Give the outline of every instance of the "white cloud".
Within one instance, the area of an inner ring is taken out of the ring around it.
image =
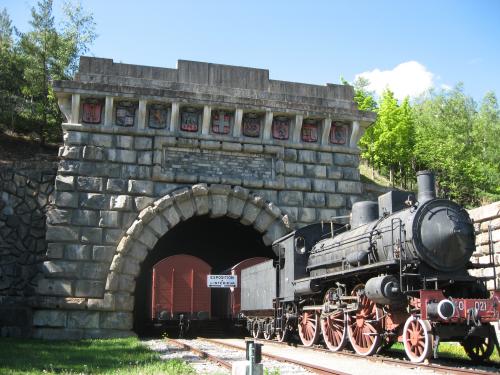
[[[452,87],[449,85],[445,84],[441,84],[440,86],[442,90],[448,91],[452,90]]]
[[[387,88],[394,92],[396,98],[402,100],[407,96],[416,97],[424,92],[434,86],[434,74],[428,70],[425,66],[416,61],[408,61],[398,65],[391,70],[384,70],[376,69],[358,74],[354,78],[363,77],[369,80],[370,84],[367,88],[371,91],[375,91],[379,96]]]

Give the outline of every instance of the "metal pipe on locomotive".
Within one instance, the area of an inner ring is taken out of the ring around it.
[[[304,345],[313,346],[321,337],[331,351],[341,350],[349,343],[357,354],[367,356],[397,341],[401,342],[410,361],[421,362],[436,353],[440,341],[460,341],[471,360],[481,361],[489,358],[496,346],[500,353],[496,334],[490,323],[500,320],[500,292],[496,287],[496,277],[474,277],[469,274],[471,256],[475,248],[475,237],[473,224],[466,210],[451,200],[436,198],[433,174],[427,171],[417,173],[418,197],[409,192],[393,191],[380,196],[377,202],[358,202],[353,204],[350,225],[331,224],[331,228],[318,223],[302,228],[274,242],[273,249],[279,259],[242,270],[242,311],[247,318],[247,327],[256,338],[262,334],[267,340],[274,336],[282,342],[296,331]],[[490,295],[485,286],[488,279],[494,279],[494,291]],[[493,263],[481,267],[494,267]]]

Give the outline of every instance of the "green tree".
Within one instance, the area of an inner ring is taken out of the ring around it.
[[[24,77],[28,83],[23,90],[26,97],[35,104],[30,115],[40,124],[37,130],[41,143],[45,142],[47,136],[57,134],[61,118],[55,97],[50,84],[51,80],[68,79],[75,70],[77,58],[79,53],[86,50],[88,44],[94,40],[95,36],[94,30],[95,26],[92,16],[83,12],[81,5],[73,6],[66,4],[65,8],[66,20],[66,28],[62,31],[57,30],[53,13],[53,0],[40,0],[36,6],[31,9],[32,18],[30,22],[32,30],[21,35],[20,47],[25,63]]]
[[[415,151],[418,167],[432,169],[437,172],[440,195],[467,205],[478,203],[476,187],[481,184],[482,177],[480,171],[476,143],[474,142],[473,131],[476,113],[476,105],[472,99],[463,93],[463,87],[460,83],[452,90],[448,92],[432,93],[416,106],[416,133],[417,137]]]

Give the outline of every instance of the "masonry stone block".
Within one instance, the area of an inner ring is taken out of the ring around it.
[[[153,232],[153,231],[146,228],[144,228],[142,232],[138,238],[136,239],[139,241],[148,247],[148,248],[153,249],[156,244],[158,240],[158,238]]]
[[[342,193],[353,194],[361,194],[362,192],[362,185],[360,182],[348,181],[339,181],[337,182],[338,192]]]
[[[181,189],[183,190],[176,191],[172,194],[175,200],[176,205],[179,211],[179,213],[183,220],[186,220],[194,215],[195,209],[191,195],[189,189]]]
[[[352,180],[359,181],[360,179],[360,173],[358,168],[356,168],[344,167],[343,172],[343,178],[348,180]]]
[[[55,204],[57,207],[66,208],[78,208],[78,194],[67,192],[56,192],[55,195]]]
[[[138,219],[142,221],[144,225],[150,222],[154,217],[156,213],[153,207],[151,206],[147,206],[149,207],[145,208],[139,213],[138,218]]]
[[[135,276],[123,274],[120,274],[119,279],[119,285],[118,289],[119,291],[132,293],[135,289]]]
[[[134,148],[137,150],[148,150],[152,149],[152,138],[148,137],[136,137],[135,140],[134,144]]]
[[[262,197],[264,199],[270,202],[278,202],[278,192],[274,190],[256,190],[255,193]]]
[[[52,209],[48,211],[46,215],[48,224],[56,225],[59,224],[68,224],[71,222],[72,210]]]
[[[299,150],[298,153],[298,161],[300,162],[307,163],[311,163],[313,164],[317,162],[316,153],[316,151],[310,150]]]
[[[125,312],[129,311],[133,311],[134,307],[134,299],[127,293],[117,293],[115,296],[115,301],[116,309],[119,311],[125,311]]]
[[[133,317],[130,312],[102,312],[100,318],[100,327],[102,328],[113,329],[128,330],[132,329]]]
[[[227,214],[228,204],[228,195],[212,194],[210,194],[210,217],[214,218],[223,216]]]
[[[221,178],[220,176],[220,181],[217,182],[221,182],[219,183],[224,184],[236,186],[240,185],[243,183],[241,178],[230,176],[222,176]]]
[[[297,161],[297,151],[294,149],[285,149],[284,152],[284,160],[293,162]]]
[[[324,207],[326,203],[325,194],[323,193],[304,193],[304,205],[307,207]]]
[[[61,160],[58,166],[58,172],[61,173],[78,173],[80,169],[81,162],[72,160]]]
[[[76,280],[74,283],[75,292],[75,296],[78,297],[92,298],[97,297],[95,298],[101,297],[104,293],[104,288],[105,284],[104,281],[92,280]]]
[[[163,211],[162,214],[164,218],[165,218],[169,225],[169,227],[173,227],[179,223],[180,221],[180,216],[175,207],[171,206]]]
[[[100,147],[89,146],[85,146],[83,149],[83,159],[86,160],[92,160],[99,161],[104,160],[104,149]]]
[[[159,237],[163,236],[168,230],[168,224],[165,220],[161,215],[155,215],[155,217],[149,222],[148,227],[150,229]]]
[[[311,182],[309,179],[293,177],[285,177],[285,185],[287,189],[294,190],[310,191],[311,189]]]
[[[111,196],[110,201],[110,206],[109,206],[111,210],[128,211],[132,209],[132,199],[130,196],[124,195],[117,195],[115,196]]]
[[[71,145],[84,145],[88,143],[89,134],[87,133],[80,132],[74,131],[66,131],[68,132],[64,132],[63,136],[64,144]]]
[[[127,258],[122,269],[122,273],[134,276],[138,275],[140,271],[140,263],[136,260],[132,258],[128,257]]]
[[[47,252],[46,254],[48,259],[58,259],[63,258],[64,254],[64,246],[66,245],[59,243],[49,243],[47,246]]]
[[[90,329],[99,327],[99,312],[87,311],[73,311],[68,313],[67,324],[67,328],[81,328]]]
[[[228,201],[227,216],[236,219],[240,218],[242,216],[244,207],[246,202],[246,200],[239,199],[238,197],[234,196],[230,196]]]
[[[221,143],[220,141],[202,140],[200,142],[200,146],[202,149],[213,150],[217,150],[221,148]]]
[[[119,148],[130,149],[134,148],[133,147],[134,138],[132,136],[122,135],[117,135],[115,138],[115,146]]]
[[[74,176],[71,176],[57,175],[55,181],[55,186],[56,190],[61,191],[70,191],[74,190]]]
[[[323,165],[305,165],[305,176],[315,178],[326,178],[327,176],[327,167]]]
[[[80,266],[81,279],[94,280],[105,280],[106,277],[109,270],[109,263],[95,262],[82,262]]]
[[[306,223],[312,223],[316,221],[316,210],[313,208],[309,208],[301,207],[303,208],[299,208],[298,222],[299,221]]]
[[[83,177],[81,176],[77,178],[77,186],[80,191],[88,191],[99,192],[103,190],[103,179],[100,177]]]
[[[271,244],[276,240],[285,235],[287,232],[281,220],[275,220],[269,227],[267,231],[264,236],[264,242],[266,242],[270,245]]]
[[[113,135],[103,134],[92,133],[94,134],[90,134],[90,144],[95,146],[102,147],[108,147],[106,148],[112,147],[113,139]]]
[[[299,208],[297,207],[284,206],[280,205],[280,207],[283,213],[284,214],[288,215],[290,219],[294,222],[295,222],[298,220],[299,212]]]
[[[335,181],[315,179],[314,181],[313,179],[313,190],[317,192],[323,192],[332,193],[336,192],[336,185]]]
[[[343,171],[337,166],[328,166],[327,169],[328,178],[330,179],[334,179],[339,180],[343,178]]]
[[[132,194],[151,195],[153,194],[154,188],[154,184],[152,181],[140,180],[130,180],[128,183],[128,192]]]
[[[80,196],[81,208],[91,209],[104,210],[109,207],[109,196],[104,194],[92,193],[81,193]]]
[[[48,225],[46,233],[46,240],[54,242],[64,242],[77,241],[79,236],[79,230],[77,227],[65,226],[56,226]]]
[[[152,167],[143,165],[125,164],[121,164],[121,171],[119,177],[127,179],[136,179],[151,180],[152,172]]]
[[[335,209],[320,209],[322,210],[318,210],[318,220],[328,221],[337,216],[339,216],[338,211]]]
[[[132,150],[120,149],[108,149],[107,152],[107,159],[112,162],[123,163],[133,164],[136,163],[137,155],[136,151]]]
[[[283,147],[282,146],[268,145],[264,145],[264,152],[267,154],[274,154],[278,156],[279,157],[283,157],[284,151]]]
[[[92,258],[94,261],[103,262],[111,262],[116,251],[116,249],[114,246],[110,246],[94,245],[92,249]]]
[[[301,206],[304,204],[303,197],[303,192],[299,191],[280,191],[279,194],[279,203],[284,205],[291,206]]]
[[[141,211],[145,209],[146,207],[150,206],[154,203],[155,199],[156,198],[141,196],[139,197],[135,197],[134,200],[137,211]]]
[[[120,227],[121,223],[120,221],[121,215],[121,213],[116,211],[100,211],[99,227],[112,228],[116,228]]]
[[[149,250],[146,246],[137,241],[133,241],[133,242],[129,251],[128,254],[129,257],[136,259],[140,261],[144,260]]]
[[[81,230],[81,240],[83,243],[100,244],[103,242],[103,230],[100,228],[87,227],[83,227]]]
[[[55,328],[37,328],[33,330],[33,338],[37,339],[50,340],[78,340],[83,339],[84,335],[84,330],[80,329],[62,329],[59,327]]]
[[[90,310],[110,311],[115,309],[115,295],[110,293],[104,293],[103,298],[89,298],[87,301],[87,308]]]
[[[67,244],[66,246],[65,244],[64,254],[64,258],[68,260],[87,260],[91,258],[91,249],[92,249],[90,245],[74,244]]]
[[[74,146],[70,147],[66,146],[61,148],[63,149],[59,150],[61,151],[59,156],[60,156],[66,159],[79,159],[81,154],[81,147],[77,146]]]
[[[242,145],[241,143],[227,142],[222,142],[222,150],[227,151],[240,152],[242,149]]]
[[[250,225],[254,223],[257,217],[260,213],[262,211],[262,207],[255,204],[254,202],[248,201],[243,210],[243,213],[240,222],[245,225]]]
[[[75,277],[78,275],[79,267],[79,263],[74,261],[62,260],[53,260],[49,261],[43,261],[42,266],[43,271],[47,277],[56,278]]]
[[[353,167],[358,167],[359,163],[359,156],[357,155],[339,153],[335,153],[334,156],[334,164],[342,166]]]
[[[72,296],[72,282],[69,280],[53,279],[49,279],[43,278],[38,282],[36,290],[38,294],[42,295],[46,295],[51,296],[49,295],[60,296]]]
[[[252,144],[244,144],[243,147],[243,152],[249,153],[262,154],[264,150],[262,145]]]
[[[127,229],[126,234],[134,238],[138,238],[142,232],[144,227],[144,222],[143,224],[142,220],[136,219],[133,224]]]
[[[318,159],[318,163],[326,165],[330,165],[333,164],[333,154],[329,152],[318,152],[317,155]]]
[[[139,151],[137,154],[137,163],[143,165],[152,165],[153,163],[153,155],[152,151]]]
[[[261,211],[255,220],[254,225],[253,223],[254,228],[258,230],[260,232],[265,232],[269,227],[275,219],[275,217],[271,215],[265,210],[261,210]]]
[[[98,213],[97,211],[87,210],[75,210],[74,212],[73,210],[72,220],[72,224],[76,225],[87,226],[96,226],[98,221]]]
[[[303,176],[304,174],[304,165],[299,163],[290,162],[286,162],[288,163],[285,163],[285,174],[289,176]]]
[[[33,326],[50,327],[66,327],[67,311],[47,310],[39,310],[34,312],[33,317]]]
[[[327,194],[327,206],[330,208],[339,208],[345,206],[345,204],[346,200],[344,195],[338,194]]]

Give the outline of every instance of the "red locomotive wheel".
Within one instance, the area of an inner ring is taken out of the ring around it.
[[[320,334],[319,323],[319,317],[317,313],[313,311],[303,311],[299,317],[298,328],[299,334],[301,341],[304,346],[309,347],[317,343]]]
[[[368,356],[374,354],[381,344],[380,327],[379,319],[381,314],[379,309],[374,302],[370,300],[365,296],[361,294],[358,309],[353,315],[348,315],[348,333],[351,344],[356,353],[363,356]]]
[[[494,350],[495,346],[495,339],[494,335],[496,334],[492,326],[488,324],[489,333],[488,337],[484,337],[470,336],[465,340],[461,343],[465,351],[472,361],[477,362],[481,362],[487,360],[492,354]]]
[[[433,339],[434,339],[430,322],[410,315],[406,322],[403,331],[403,341],[405,352],[411,362],[421,362],[430,357],[433,347]]]
[[[321,320],[321,328],[323,336],[325,343],[330,350],[335,352],[339,351],[343,349],[347,343],[348,339],[347,338],[346,321],[344,311],[339,310],[324,316]]]

